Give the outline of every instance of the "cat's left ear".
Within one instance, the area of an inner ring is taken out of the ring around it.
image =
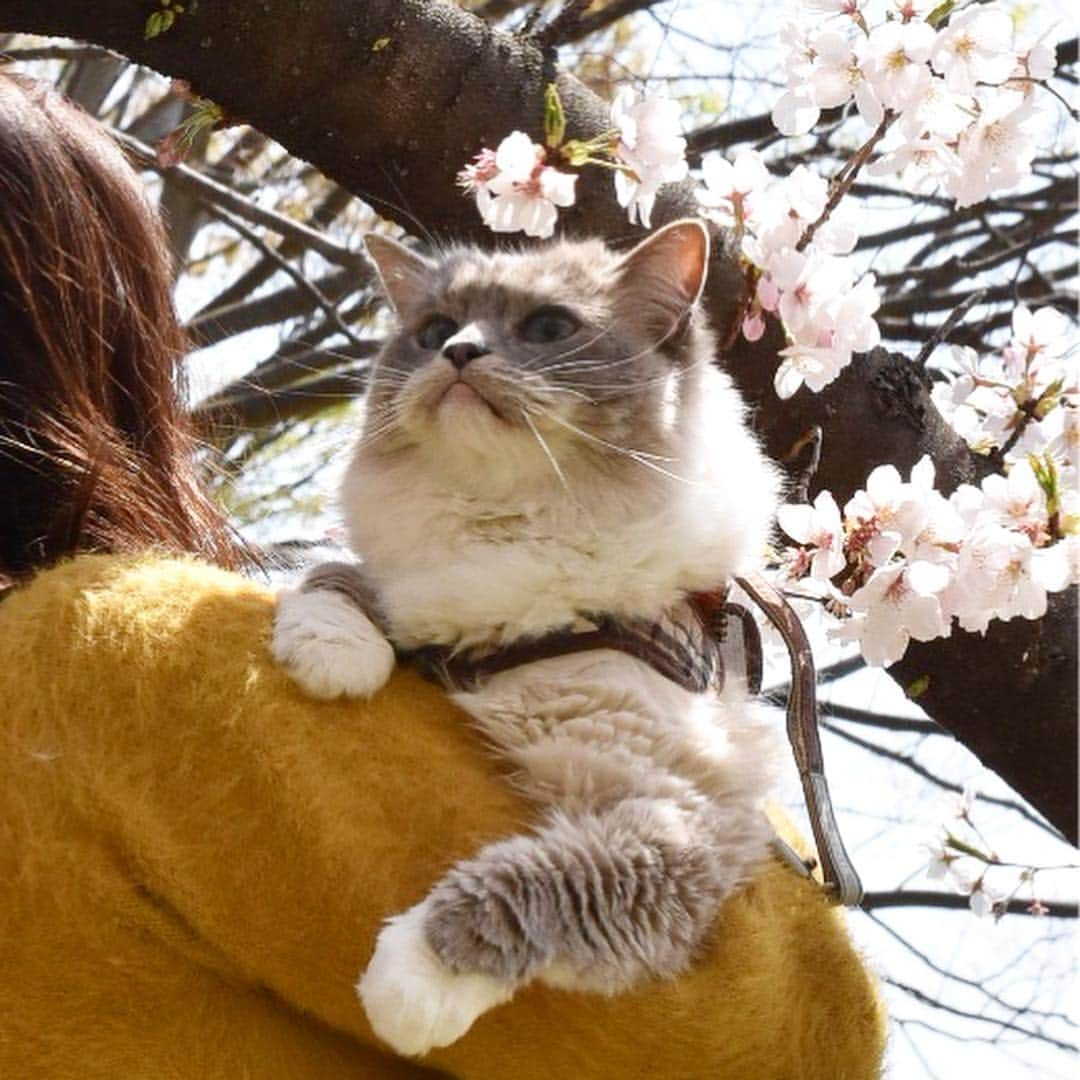
[[[619,262],[616,271],[621,283],[616,297],[620,315],[643,324],[641,328],[658,341],[667,340],[680,331],[704,287],[707,272],[710,246],[709,235],[704,223],[696,219],[683,219],[664,226],[638,245]]]
[[[424,290],[435,268],[433,263],[388,237],[377,234],[369,234],[363,239],[367,254],[375,265],[384,294],[399,315]]]

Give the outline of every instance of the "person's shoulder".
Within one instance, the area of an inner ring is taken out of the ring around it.
[[[217,624],[223,632],[232,624],[248,629],[269,619],[273,604],[273,592],[259,582],[191,558],[149,552],[140,556],[82,555],[38,573],[31,581],[12,590],[0,606],[0,634],[5,629],[16,631],[20,637],[76,639],[82,641],[142,638],[147,642],[189,634],[193,628]]]

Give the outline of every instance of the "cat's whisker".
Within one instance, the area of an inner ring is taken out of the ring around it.
[[[540,413],[553,422],[569,430],[588,441],[595,443],[633,460],[642,466],[676,481],[692,486],[698,486],[702,482],[681,476],[657,464],[655,459],[671,461],[676,459],[662,458],[656,455],[619,446],[589,432],[547,410],[539,409]]]
[[[595,344],[610,334],[610,327],[604,327],[587,340],[573,347],[548,358],[546,363],[538,370],[545,371],[555,370],[559,366],[559,362],[567,358],[572,357]]]
[[[521,414],[524,420],[551,466],[562,487],[571,500],[576,502],[570,488],[563,471],[550,447],[536,426],[526,409],[522,409]]]

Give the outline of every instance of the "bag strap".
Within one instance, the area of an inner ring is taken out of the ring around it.
[[[760,575],[756,573],[734,578],[736,582],[761,608],[782,636],[788,651],[792,668],[792,679],[787,708],[787,731],[797,766],[822,867],[826,891],[846,906],[858,906],[864,894],[860,879],[844,847],[835,818],[825,775],[818,726],[816,695],[816,676],[810,645],[800,621],[785,597]]]

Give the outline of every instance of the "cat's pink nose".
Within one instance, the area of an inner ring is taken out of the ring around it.
[[[448,359],[460,371],[471,361],[488,353],[487,349],[478,343],[471,341],[458,341],[447,344],[442,351],[442,355]]]

